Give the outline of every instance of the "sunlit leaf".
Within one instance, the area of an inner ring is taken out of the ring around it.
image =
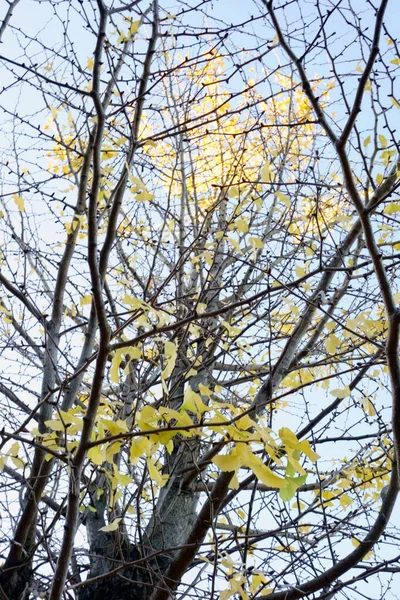
[[[103,527],[99,529],[99,531],[108,532],[112,532],[117,530],[122,519],[120,518],[115,518],[109,525],[103,526]]]
[[[222,471],[229,472],[233,472],[238,470],[242,464],[242,460],[240,456],[239,457],[235,448],[230,454],[224,455],[218,455],[213,457],[212,462]]]
[[[24,199],[20,196],[17,194],[13,194],[13,199],[17,207],[20,212],[24,212],[25,211],[24,204]]]
[[[80,305],[83,306],[90,305],[92,301],[92,296],[91,294],[87,294],[81,298],[80,301]]]
[[[390,202],[385,208],[383,212],[385,213],[383,214],[392,214],[396,213],[400,211],[400,204],[394,203],[395,202]]]
[[[98,445],[89,449],[88,453],[87,455],[89,460],[90,460],[95,464],[99,466],[101,465],[105,462],[106,458],[106,454],[105,447],[102,445]]]

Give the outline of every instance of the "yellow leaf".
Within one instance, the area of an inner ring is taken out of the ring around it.
[[[118,155],[118,152],[115,150],[111,148],[104,148],[101,154],[101,158],[104,160],[108,160]]]
[[[249,241],[251,245],[253,248],[262,249],[264,246],[264,242],[258,237],[252,236],[254,237],[249,237]]]
[[[393,64],[397,66],[400,66],[400,58],[396,58],[396,59],[391,60],[391,64]]]
[[[118,518],[108,525],[104,526],[103,527],[99,529],[99,531],[108,532],[116,531],[118,529],[119,523],[120,523],[122,519],[120,518]]]
[[[335,354],[337,349],[338,348],[340,344],[340,340],[338,338],[335,334],[332,334],[325,339],[325,343],[326,351],[331,354]]]
[[[125,349],[121,349],[116,351],[112,359],[110,371],[110,379],[112,383],[119,383],[119,367],[122,360],[122,354],[126,352],[126,350]]]
[[[296,276],[299,277],[299,278],[304,276],[305,274],[305,269],[303,267],[297,266],[296,267]]]
[[[54,431],[65,431],[65,424],[61,422],[62,421],[58,419],[56,420],[51,420],[45,421],[45,426],[51,430]]]
[[[143,182],[139,178],[132,175],[130,175],[129,178],[130,182],[134,185],[141,189],[145,189],[145,186]]]
[[[137,194],[135,199],[138,201],[149,201],[153,199],[154,197],[154,195],[145,191],[144,191]]]
[[[202,401],[200,394],[196,393],[189,385],[186,389],[184,393],[184,399],[179,411],[188,411],[200,415],[208,410],[207,406]]]
[[[155,428],[159,419],[156,410],[153,406],[147,405],[136,415],[136,422],[143,431],[149,430]]]
[[[146,456],[152,446],[152,444],[148,438],[144,436],[140,436],[142,437],[137,437],[133,439],[131,443],[130,454],[130,461],[133,465],[137,465],[139,459]]]
[[[303,440],[298,444],[297,449],[299,451],[303,452],[312,462],[316,462],[320,457],[317,453],[312,450],[310,444],[307,440]]]
[[[340,497],[339,502],[340,500],[340,505],[344,508],[345,508],[353,503],[353,500],[346,494],[342,494]]]
[[[123,433],[127,433],[128,429],[127,422],[120,419],[116,420],[118,421],[114,421],[103,419],[100,420],[101,425],[111,433],[111,435],[117,435]]]
[[[8,454],[15,457],[18,456],[19,452],[19,442],[17,441],[13,443],[8,452]]]
[[[227,196],[230,198],[237,198],[239,195],[239,188],[236,186],[232,186],[228,189]]]
[[[368,398],[364,398],[362,402],[365,412],[370,416],[374,416],[376,413],[376,411],[372,403]]]
[[[246,431],[250,429],[251,428],[255,427],[256,423],[248,416],[250,415],[243,415],[243,416],[239,418],[236,422],[236,426],[240,429],[244,431]]]
[[[290,447],[292,448],[296,448],[299,443],[299,441],[295,433],[293,432],[288,428],[283,427],[279,431],[279,436],[282,441],[285,445]]]
[[[241,253],[240,248],[240,243],[233,237],[227,237],[228,240],[237,252]]]
[[[296,549],[292,546],[288,546],[279,545],[275,546],[275,550],[276,550],[284,552],[294,552],[295,550]]]
[[[137,32],[139,28],[140,24],[140,20],[138,20],[133,22],[132,21],[131,27],[130,25],[129,32],[130,36],[134,36]]]
[[[370,91],[372,86],[371,87],[371,82],[372,81],[368,80],[365,85],[364,90],[366,91]]]
[[[212,389],[211,391],[209,387],[202,385],[204,384],[199,384],[199,391],[201,395],[206,396],[211,396],[212,394]]]
[[[92,71],[94,66],[94,62],[93,58],[88,58],[87,61],[87,69],[90,71]]]
[[[387,140],[385,136],[381,134],[378,136],[379,142],[382,148],[386,148],[387,144]]]
[[[148,457],[146,462],[150,477],[152,481],[156,483],[157,486],[162,487],[167,483],[169,476],[168,474],[161,474],[157,468],[153,459],[154,458]]]
[[[124,33],[121,33],[118,38],[116,42],[117,45],[121,44],[119,43],[125,42],[127,38],[126,37]]]
[[[120,300],[125,304],[126,304],[130,305],[133,309],[137,309],[141,308],[145,310],[149,310],[151,308],[147,303],[140,299],[136,297],[133,297],[128,294],[124,294],[126,295]]]
[[[228,472],[235,472],[239,469],[242,464],[242,460],[240,456],[238,456],[237,450],[235,447],[230,454],[226,455],[218,455],[213,458],[212,461],[221,471]]]
[[[400,105],[398,101],[392,96],[391,99],[392,105],[399,109],[400,109]]]
[[[11,317],[12,315],[12,313],[1,304],[0,305],[0,312],[1,312]]]
[[[400,205],[393,202],[390,202],[385,208],[383,212],[385,213],[383,214],[392,214],[400,211]]]
[[[106,454],[105,449],[103,445],[99,445],[94,447],[90,448],[87,455],[89,460],[90,460],[95,464],[99,466],[100,466],[105,462],[106,458]]]
[[[242,520],[246,520],[246,516],[245,512],[241,509],[237,509],[237,511],[236,511],[238,515]]]
[[[80,299],[80,304],[81,306],[90,305],[92,301],[92,295],[90,294],[88,294],[84,296]]]
[[[177,348],[174,343],[170,341],[166,341],[164,345],[164,352],[166,359],[166,365],[162,373],[162,382],[165,393],[167,393],[167,389],[165,381],[171,374],[174,368],[176,362],[177,354]]]
[[[260,585],[265,585],[268,581],[265,575],[261,573],[259,573],[253,572],[252,577],[250,588],[251,592],[254,594]],[[264,590],[263,588],[262,593]]]
[[[13,456],[12,455],[11,460],[16,468],[24,468],[25,464],[24,463],[19,457]]]
[[[334,389],[329,393],[339,399],[343,399],[349,396],[351,392],[349,387],[347,385],[345,388],[341,389]]]
[[[131,347],[128,347],[127,350],[131,359],[140,359],[142,356],[142,351],[139,347],[135,346]]]
[[[24,212],[25,211],[24,204],[24,199],[20,196],[16,194],[13,194],[13,199],[17,207],[20,212]]]
[[[146,140],[146,143],[145,141],[144,146],[156,147],[157,145],[155,141],[151,140]]]
[[[370,144],[371,140],[371,136],[367,136],[364,141],[363,144],[364,147],[366,147]]]
[[[261,180],[263,183],[267,183],[272,181],[272,174],[270,166],[270,164],[267,160],[262,167],[260,172]]]
[[[288,196],[279,191],[276,191],[274,195],[283,203],[289,208],[291,204]]]
[[[239,219],[236,224],[237,230],[241,233],[247,233],[249,230],[248,222],[244,219]]]
[[[271,487],[275,487],[280,489],[286,487],[287,483],[284,479],[277,475],[268,467],[262,462],[260,458],[249,452],[248,451],[247,458],[245,464],[251,468],[253,472],[259,480],[266,485]]]
[[[117,483],[124,487],[125,487],[130,483],[132,482],[132,477],[129,477],[131,476],[120,473],[116,465],[114,463],[114,478]]]

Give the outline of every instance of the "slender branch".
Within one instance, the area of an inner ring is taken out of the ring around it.
[[[2,41],[2,39],[5,31],[11,19],[14,10],[18,4],[19,4],[20,0],[12,0],[11,2],[7,0],[9,4],[6,14],[0,27],[0,44]]]

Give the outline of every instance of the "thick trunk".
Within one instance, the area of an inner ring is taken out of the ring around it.
[[[138,548],[132,545],[126,545],[116,544],[110,533],[98,532],[96,542],[90,547],[90,554],[91,570],[88,578],[97,578],[79,589],[78,600],[147,600],[159,578],[160,566],[154,559],[129,566],[129,563],[135,563],[142,560],[142,556]],[[110,571],[116,572],[112,577],[106,577]]]

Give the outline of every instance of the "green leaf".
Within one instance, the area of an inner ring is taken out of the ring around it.
[[[279,494],[281,499],[286,502],[291,500],[296,493],[297,489],[307,481],[307,475],[303,475],[298,477],[285,477],[285,481],[287,482],[287,485],[279,490]]]

